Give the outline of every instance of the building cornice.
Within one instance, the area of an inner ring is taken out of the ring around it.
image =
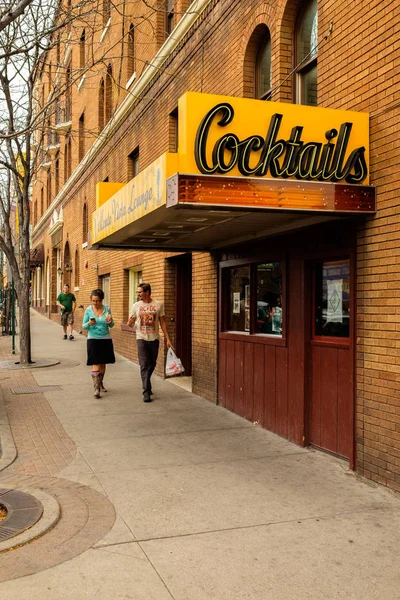
[[[177,25],[155,55],[152,61],[146,68],[136,82],[131,86],[129,95],[124,100],[89,150],[46,211],[39,220],[32,233],[32,237],[39,233],[54,211],[63,201],[73,186],[81,177],[85,171],[97,156],[109,138],[123,121],[142,92],[159,73],[162,66],[176,49],[202,13],[213,0],[194,0],[189,7]]]

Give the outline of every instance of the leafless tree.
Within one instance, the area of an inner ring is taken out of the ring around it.
[[[4,2],[0,9],[0,32],[4,30],[7,27],[14,21],[23,14],[25,10],[34,0],[9,0]]]
[[[29,301],[30,275],[30,197],[33,182],[43,158],[49,134],[48,123],[53,121],[60,99],[64,98],[68,87],[75,84],[85,72],[86,77],[94,76],[114,58],[120,62],[124,40],[124,32],[118,43],[99,52],[93,47],[83,71],[79,69],[65,78],[65,64],[54,65],[57,76],[52,92],[46,98],[38,96],[37,83],[40,73],[49,66],[46,58],[60,40],[78,43],[82,24],[93,38],[96,31],[104,27],[104,4],[99,0],[8,0],[0,12],[0,249],[4,252],[11,271],[18,299],[19,314],[20,364],[31,364],[31,347]],[[145,22],[150,23],[155,12],[164,12],[164,0],[154,0],[154,4],[127,0],[113,0],[112,9],[122,20],[127,19],[139,27]],[[93,140],[97,132],[85,132]],[[114,83],[118,86],[120,71]],[[79,24],[74,28],[75,20]]]

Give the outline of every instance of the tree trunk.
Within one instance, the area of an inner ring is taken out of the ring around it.
[[[18,293],[19,315],[19,328],[20,350],[20,364],[28,364],[32,363],[31,356],[31,341],[30,318],[29,295],[29,282],[24,281],[19,286],[20,290]]]

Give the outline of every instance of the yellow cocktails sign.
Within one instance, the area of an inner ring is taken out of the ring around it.
[[[338,110],[188,92],[179,101],[179,171],[183,173],[222,174],[232,176],[286,178],[294,178],[302,180],[329,182],[346,182],[352,184],[368,184],[369,162],[369,116],[365,113]]]
[[[92,215],[92,244],[93,244],[152,212],[166,203],[166,179],[177,171],[177,155],[165,153],[124,186],[99,207]]]

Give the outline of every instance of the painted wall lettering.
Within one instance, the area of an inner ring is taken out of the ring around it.
[[[227,132],[215,142],[211,155],[211,162],[206,161],[211,149],[207,145],[210,128],[216,125],[225,129],[234,119],[234,108],[229,102],[222,102],[213,107],[202,120],[195,137],[195,160],[199,171],[206,174],[219,173],[228,173],[236,166],[242,175],[247,176],[255,175],[261,177],[268,174],[275,178],[286,178],[293,177],[304,180],[330,181],[334,182],[345,181],[352,184],[360,184],[366,179],[368,172],[365,156],[365,146],[353,149],[348,155],[349,142],[353,125],[349,122],[342,123],[339,130],[331,128],[325,132],[325,143],[311,141],[306,143],[302,140],[303,128],[300,124],[292,128],[289,139],[281,139],[279,136],[283,115],[276,112],[271,118],[266,136],[253,135],[241,140],[235,133]]]

